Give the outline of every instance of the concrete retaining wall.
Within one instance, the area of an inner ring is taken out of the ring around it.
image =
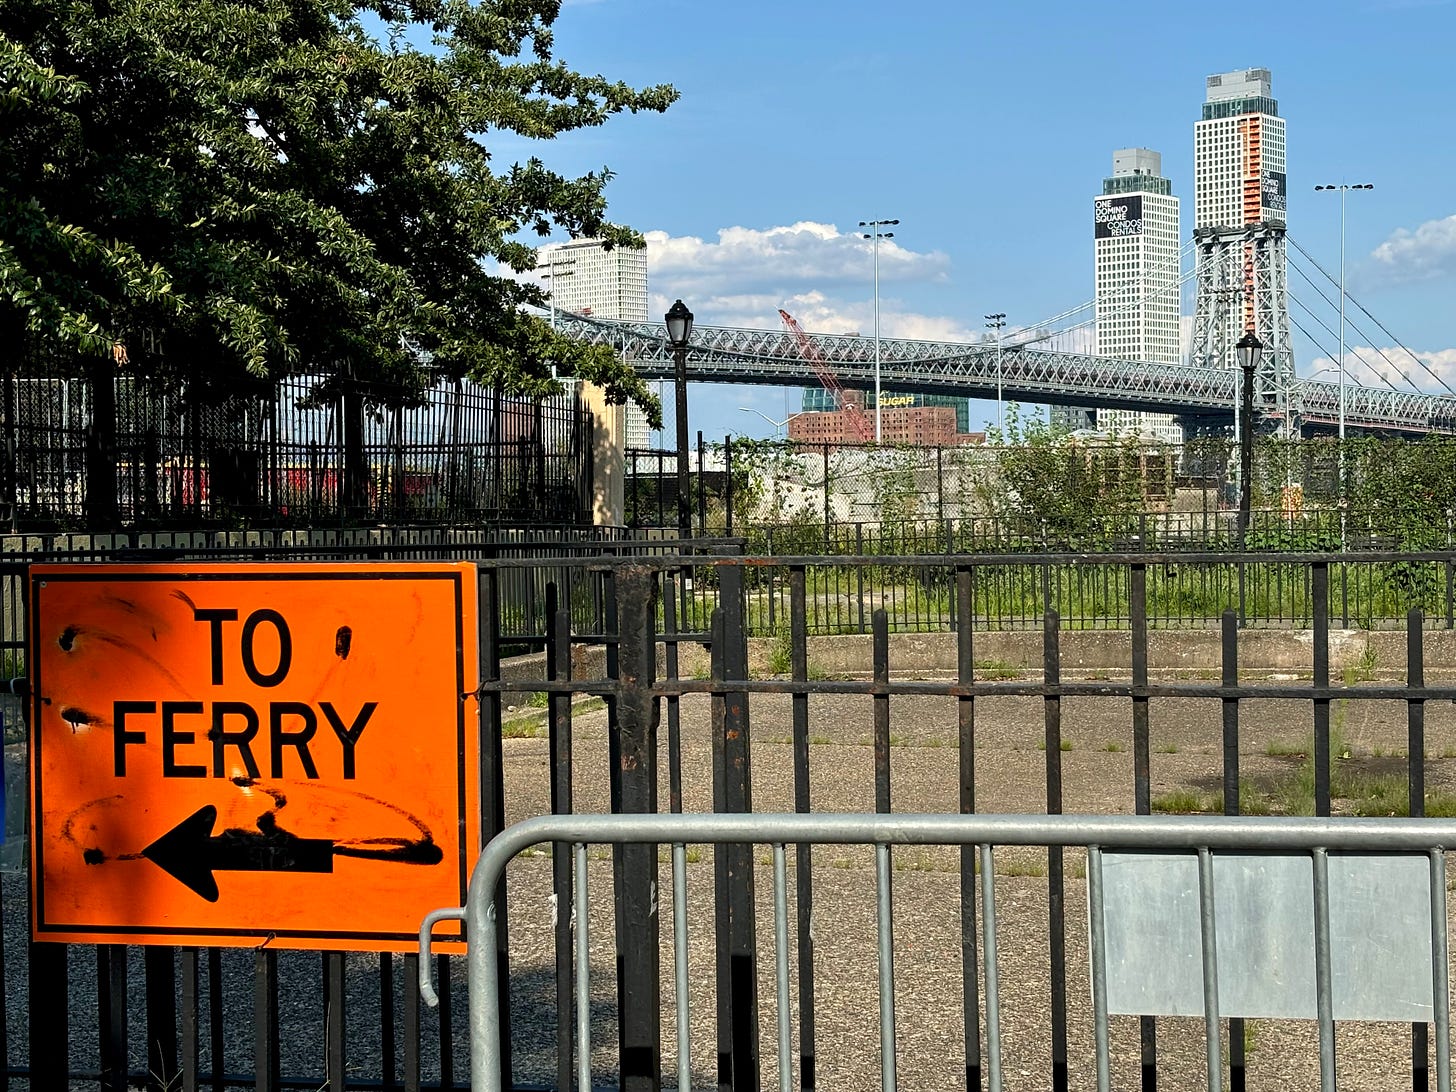
[[[1331,677],[1338,681],[1347,669],[1374,677],[1404,678],[1406,662],[1405,634],[1398,631],[1331,630],[1330,643]],[[1239,671],[1244,674],[1309,676],[1313,671],[1313,631],[1245,629],[1238,634]],[[1221,640],[1218,630],[1154,631],[1149,634],[1149,670],[1156,675],[1217,676],[1221,669]],[[1131,662],[1130,631],[1063,631],[1060,636],[1063,671],[1072,674],[1103,673],[1129,675]],[[956,666],[955,635],[941,634],[892,634],[889,639],[890,668],[896,676],[954,673]],[[975,633],[973,646],[975,661],[1039,674],[1043,663],[1042,634],[1038,631]],[[872,638],[866,634],[809,638],[808,653],[812,669],[831,675],[866,676],[872,672]],[[1428,676],[1456,675],[1456,631],[1426,631],[1424,660]],[[580,647],[573,651],[573,676],[579,679],[600,679],[606,674],[604,649]],[[680,649],[680,674],[687,678],[708,676],[708,652],[698,644],[684,644]],[[514,658],[503,666],[503,676],[513,679],[544,678],[544,654]],[[766,675],[776,642],[771,638],[749,639],[750,671]],[[659,647],[658,676],[665,672],[663,653]]]

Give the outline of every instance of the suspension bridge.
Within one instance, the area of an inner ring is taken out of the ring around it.
[[[1291,322],[1316,350],[1325,351],[1317,328],[1336,338],[1314,300],[1334,306],[1322,281],[1336,282],[1292,239],[1298,259],[1288,264],[1315,294],[1287,289],[1283,225],[1255,225],[1259,229],[1200,234],[1183,249],[1197,261],[1177,282],[1195,288],[1194,364],[1168,365],[1044,347],[1094,325],[1095,318],[1075,319],[1094,304],[1090,301],[1009,339],[998,349],[994,342],[957,343],[882,337],[879,341],[881,382],[886,390],[995,399],[999,385],[1004,398],[1020,402],[1173,413],[1194,430],[1224,427],[1235,418],[1239,376],[1235,369],[1210,365],[1226,356],[1229,330],[1248,312],[1255,315],[1258,332],[1268,348],[1254,388],[1258,427],[1293,434],[1336,429],[1341,416],[1341,383],[1296,376],[1288,334]],[[1379,349],[1385,368],[1368,367],[1373,381],[1360,381],[1347,361],[1343,416],[1347,430],[1372,433],[1456,434],[1456,392],[1402,344],[1393,358]],[[693,381],[789,386],[816,384],[800,343],[786,330],[699,326],[694,327],[688,353]],[[644,379],[673,379],[673,354],[664,323],[632,323],[557,311],[554,320],[561,332],[581,342],[609,346],[624,354]],[[846,388],[874,389],[875,340],[858,334],[809,333],[813,346]],[[1424,392],[1411,376],[1420,367],[1444,392]],[[1355,307],[1399,345],[1389,331],[1357,303]],[[1138,307],[1142,299],[1128,299],[1116,308]],[[1347,324],[1361,337],[1364,329],[1353,320]]]

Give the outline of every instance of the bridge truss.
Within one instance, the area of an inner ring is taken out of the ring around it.
[[[1172,413],[1218,426],[1233,420],[1236,392],[1235,372],[1216,368],[1163,365],[1034,348],[1027,344],[1003,343],[999,359],[994,343],[969,344],[880,338],[882,386],[899,391],[995,398],[999,371],[1004,397],[1017,401]],[[694,329],[688,362],[694,381],[789,386],[812,385],[813,379],[794,337],[786,331],[699,326]],[[1347,381],[1345,387],[1346,429],[1379,432],[1456,434],[1456,397],[1359,386]],[[673,359],[664,324],[622,322],[557,312],[559,331],[581,342],[610,346],[626,355],[645,379],[673,379]],[[1260,420],[1278,423],[1291,416],[1296,426],[1334,426],[1339,416],[1339,384],[1291,378],[1283,382],[1257,385],[1256,404]],[[874,341],[867,336],[807,333],[807,337],[847,387],[874,388]]]

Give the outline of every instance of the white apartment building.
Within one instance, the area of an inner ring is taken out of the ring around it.
[[[1180,362],[1180,203],[1162,169],[1160,153],[1142,147],[1114,151],[1112,175],[1104,180],[1101,193],[1094,197],[1094,230],[1096,351],[1099,355],[1144,362],[1175,365]],[[1173,443],[1182,442],[1182,430],[1173,414],[1101,409],[1095,415],[1097,430],[1112,435],[1134,434]]]
[[[1238,228],[1260,222],[1287,221],[1286,121],[1279,116],[1269,69],[1254,68],[1208,76],[1201,118],[1195,125],[1194,197],[1195,201],[1195,228]],[[1233,367],[1233,346],[1245,329],[1255,326],[1253,286],[1251,280],[1236,307],[1230,307],[1224,345],[1229,346],[1224,366]],[[1277,270],[1277,283],[1285,283],[1284,269]],[[1281,299],[1278,305],[1287,312],[1287,303]],[[1280,328],[1288,329],[1287,316]],[[1283,264],[1282,249],[1277,260]]]
[[[585,239],[542,246],[537,250],[537,273],[558,310],[603,318],[637,322],[648,322],[647,263],[645,250],[603,249],[600,240]],[[651,446],[651,435],[645,415],[633,402],[626,405],[626,447],[647,448]]]

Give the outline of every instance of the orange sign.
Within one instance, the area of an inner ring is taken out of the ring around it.
[[[479,839],[476,570],[471,564],[345,564],[33,565],[30,570],[30,677],[33,694],[31,765],[33,932],[36,940],[249,946],[378,951],[412,951],[421,917],[434,907],[462,904]]]

